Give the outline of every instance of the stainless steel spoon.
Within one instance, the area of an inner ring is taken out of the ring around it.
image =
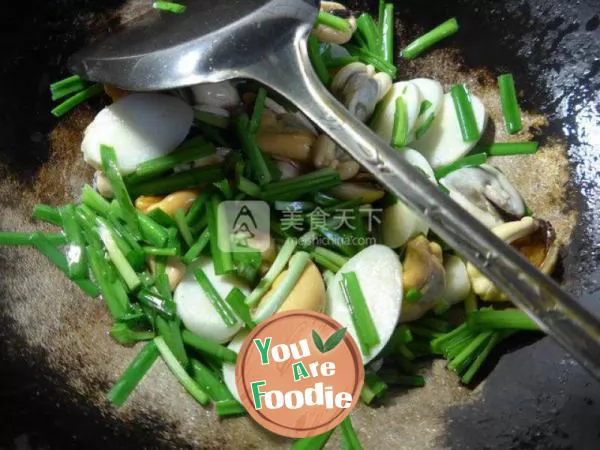
[[[393,149],[348,112],[325,88],[314,73],[307,54],[306,41],[318,13],[319,0],[195,0],[187,2],[187,11],[181,15],[152,11],[126,26],[125,30],[93,45],[70,58],[70,69],[88,79],[136,91],[161,90],[239,78],[254,79],[285,96],[401,200],[426,218],[432,230],[483,272],[594,375],[600,379],[600,321],[549,278],[542,274],[518,253],[495,236],[447,196],[442,193],[420,172],[404,161],[398,150]]]

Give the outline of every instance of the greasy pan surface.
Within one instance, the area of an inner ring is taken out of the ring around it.
[[[468,79],[483,96],[492,91],[494,76],[503,71],[513,72],[521,89],[528,130],[544,142],[544,148],[533,160],[516,159],[502,163],[535,211],[554,222],[565,245],[558,276],[565,286],[591,306],[600,309],[600,160],[597,155],[600,148],[600,2],[593,0],[570,1],[540,0],[498,2],[491,0],[429,2],[402,0],[397,6],[404,25],[398,30],[402,43],[455,14],[463,27],[459,36],[448,41],[448,51],[436,50],[421,60],[401,66],[401,78],[417,72],[449,83],[456,79]],[[102,395],[131,359],[135,351],[119,348],[105,334],[109,322],[100,303],[85,299],[33,250],[0,248],[0,448],[99,448],[286,448],[286,442],[262,431],[244,418],[218,422],[211,411],[195,406],[160,363],[156,366],[125,408],[117,412],[107,405]],[[489,364],[487,380],[473,390],[460,387],[455,376],[446,372],[440,360],[425,367],[428,386],[420,390],[394,392],[387,403],[376,409],[360,408],[355,422],[365,448],[564,449],[600,449],[600,386],[548,338],[533,342],[510,343],[502,359]],[[28,218],[32,205],[39,201],[57,205],[72,199],[91,175],[79,156],[80,135],[99,104],[81,108],[59,124],[51,118],[48,83],[64,75],[65,58],[89,39],[136,12],[135,4],[123,9],[121,1],[62,0],[53,2],[31,0],[4,4],[0,18],[5,34],[0,44],[0,229],[34,229]],[[355,2],[354,6],[362,10],[371,2]]]

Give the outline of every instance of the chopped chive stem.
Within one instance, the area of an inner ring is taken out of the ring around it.
[[[56,82],[50,85],[50,89],[52,100],[56,101],[68,95],[79,92],[83,90],[88,87],[90,83],[82,79],[77,74],[72,76],[58,82]]]
[[[495,143],[486,145],[482,144],[477,144],[477,150],[487,153],[490,156],[508,156],[524,154],[535,154],[538,149],[538,143],[534,141],[529,142],[519,142]]]
[[[321,169],[311,173],[302,175],[289,179],[271,183],[262,187],[262,197],[268,201],[272,200],[289,201],[297,199],[298,197],[308,193],[321,191],[341,184],[341,180],[337,171],[333,169]]]
[[[320,450],[324,448],[324,447],[335,430],[335,428],[331,429],[331,430],[319,435],[300,439],[294,441],[289,450]]]
[[[207,296],[212,305],[223,321],[228,327],[234,326],[238,321],[230,307],[221,297],[212,284],[203,270],[199,268],[193,270],[194,276],[204,292]]]
[[[456,84],[451,87],[451,95],[462,136],[464,142],[470,142],[477,141],[480,137],[479,128],[475,116],[469,94],[464,84]]]
[[[394,374],[390,374],[383,377],[384,381],[389,385],[401,386],[418,387],[425,387],[425,380],[423,376],[417,375],[406,375]]]
[[[233,396],[219,377],[215,375],[215,373],[201,362],[195,359],[191,359],[191,375],[194,380],[210,397],[215,402],[227,400],[233,400]]]
[[[88,207],[96,213],[106,217],[110,214],[111,210],[109,202],[90,186],[86,184],[82,190],[82,203]]]
[[[433,350],[437,352],[441,351],[442,347],[444,346],[453,339],[464,334],[470,334],[473,332],[468,328],[466,323],[464,323],[459,326],[453,330],[448,333],[441,336],[437,337],[431,341],[431,345]]]
[[[394,38],[395,34],[394,25],[394,3],[386,3],[384,7],[383,16],[380,22],[382,41],[382,55],[386,62],[393,66],[394,63]]]
[[[173,319],[175,316],[175,306],[173,302],[170,302],[156,295],[152,292],[143,288],[138,294],[137,297],[140,303],[145,306],[153,309],[164,316],[167,319]]]
[[[132,330],[128,324],[123,322],[118,322],[113,325],[110,330],[110,334],[112,338],[120,344],[125,346],[132,345],[140,341],[147,341],[151,340],[155,337],[155,333],[152,331],[140,331]]]
[[[181,14],[185,12],[187,7],[184,5],[178,3],[167,1],[158,0],[153,3],[153,8],[159,10],[177,14]]]
[[[141,282],[135,271],[132,267],[123,253],[116,243],[113,235],[111,231],[105,224],[101,223],[99,226],[99,234],[113,263],[130,290],[134,290],[138,288]]]
[[[415,356],[405,344],[400,344],[396,346],[396,353],[411,361],[415,359]]]
[[[412,287],[411,288],[407,290],[404,297],[407,301],[412,302],[416,302],[418,301],[422,298],[422,294],[420,290],[416,288]]]
[[[451,18],[407,45],[402,51],[403,58],[408,59],[413,59],[443,39],[456,33],[459,27],[456,18]]]
[[[239,180],[238,186],[238,190],[250,196],[250,197],[259,198],[261,195],[261,191],[259,186],[250,180],[242,176]]]
[[[345,47],[350,53],[353,56],[358,56],[363,63],[373,65],[377,71],[384,72],[388,74],[393,80],[396,79],[397,73],[397,69],[394,65],[389,63],[379,55],[368,50],[368,49],[349,44],[346,44]]]
[[[408,327],[413,335],[428,338],[436,338],[444,334],[420,325],[415,325],[415,323],[410,323]]]
[[[287,271],[279,284],[272,291],[266,301],[261,303],[253,315],[254,322],[259,323],[265,320],[277,311],[284,302],[297,283],[310,259],[310,255],[304,251],[299,251],[290,258]]]
[[[394,116],[392,139],[392,144],[397,148],[403,148],[406,146],[408,139],[408,113],[406,104],[400,95],[396,100],[396,104]]]
[[[225,232],[227,230],[220,230],[219,223],[225,223],[225,218],[219,216],[226,213],[220,206],[220,199],[217,195],[213,195],[207,207],[208,227],[208,231],[210,239],[210,245],[211,255],[213,260],[215,273],[219,275],[233,272],[233,261],[231,253],[231,237],[229,233]]]
[[[356,330],[361,348],[364,355],[369,355],[372,348],[379,344],[380,339],[375,326],[359,283],[357,276],[354,272],[344,272],[340,281],[340,286],[347,305],[351,315],[352,321]]]
[[[187,330],[183,330],[181,334],[184,343],[188,346],[196,350],[205,355],[209,355],[219,360],[220,361],[235,364],[237,357],[237,353],[221,345],[220,345],[196,335]]]
[[[478,166],[485,163],[487,160],[487,155],[484,153],[476,153],[462,158],[449,165],[441,167],[435,170],[435,175],[437,179],[441,179],[450,173],[454,171],[465,167]]]
[[[37,232],[32,235],[31,241],[34,246],[49,260],[62,271],[65,275],[69,276],[69,272],[68,263],[66,258],[41,232]]]
[[[0,245],[33,245],[32,238],[36,232],[0,232]],[[57,246],[65,245],[68,240],[64,234],[60,233],[41,233],[50,244]]]
[[[72,75],[68,77],[53,83],[50,86],[50,91],[52,92],[61,90],[66,88],[75,84],[83,85],[86,82],[78,75]]]
[[[340,250],[345,256],[352,257],[356,253],[356,249],[352,246],[344,243],[346,239],[344,236],[330,229],[322,227],[317,230],[319,234],[320,234],[328,240],[330,246],[334,246]]]
[[[249,134],[248,130],[250,126],[250,120],[246,114],[242,114],[234,118],[234,127],[237,135],[240,141],[242,150],[248,159],[254,175],[259,185],[263,185],[272,181],[272,176],[267,163],[267,155],[260,149],[256,143],[254,136]]]
[[[499,91],[505,126],[508,133],[512,135],[517,133],[522,130],[522,121],[514,79],[512,74],[503,74],[498,77]]]
[[[219,417],[226,417],[243,415],[247,413],[244,407],[240,403],[232,399],[227,400],[221,400],[216,402],[215,407],[216,412]]]
[[[110,390],[107,396],[110,402],[119,407],[123,405],[133,391],[141,381],[157,359],[159,354],[157,347],[154,341],[148,341],[140,351]]]
[[[154,342],[167,366],[180,382],[183,386],[200,404],[205,405],[209,402],[209,397],[194,381],[188,374],[172,352],[171,351],[163,338],[161,336],[154,338]]]
[[[380,32],[371,15],[367,13],[362,13],[356,21],[357,31],[361,35],[365,42],[368,49],[372,52],[377,54],[378,53],[382,54],[381,41]]]
[[[104,259],[103,255],[99,254],[89,245],[87,248],[88,257],[90,268],[99,287],[105,302],[114,320],[118,320],[126,314],[127,310],[127,305],[122,303],[120,299],[116,295],[111,281],[106,274],[107,270],[106,265],[108,264]]]
[[[189,163],[202,158],[207,157],[216,153],[216,149],[213,144],[209,143],[201,137],[196,137],[185,142],[177,149],[171,153],[148,161],[143,162],[137,166],[135,172],[129,175],[126,180],[128,184],[134,184],[143,180],[151,179],[162,175],[177,166]]]
[[[362,450],[362,446],[354,429],[349,415],[341,423],[342,439],[344,443],[344,448],[350,450]]]
[[[329,259],[319,254],[316,254],[313,250],[310,254],[316,264],[320,266],[326,270],[336,273],[340,270],[341,266],[339,266]]]
[[[538,331],[540,330],[539,326],[525,313],[519,310],[488,310],[482,309],[473,312],[467,316],[467,323],[471,328],[485,330],[490,329],[494,330],[503,329],[533,330]]]
[[[364,384],[360,395],[361,399],[365,404],[369,405],[374,400],[381,397],[387,390],[388,388],[387,384],[373,371],[366,371],[365,376]]]
[[[183,257],[183,261],[187,264],[191,264],[201,253],[210,241],[210,234],[208,228],[201,233],[198,239]]]
[[[140,213],[138,217],[140,228],[141,233],[144,239],[145,240],[156,247],[164,247],[167,241],[168,237],[168,233],[165,228],[156,223],[155,221],[145,215]]]
[[[247,297],[245,301],[248,306],[251,307],[255,306],[263,296],[270,288],[275,280],[284,269],[295,250],[297,245],[297,239],[287,238],[268,271],[248,297]]]
[[[429,117],[416,129],[415,134],[415,140],[417,140],[421,138],[426,132],[430,127],[436,117],[434,113],[433,113],[429,115]]]
[[[93,97],[101,94],[104,90],[103,85],[99,84],[95,84],[70,97],[58,106],[51,110],[51,113],[56,117],[60,117],[65,114],[72,109],[85,101]]]
[[[188,248],[194,245],[194,240],[186,219],[184,209],[178,208],[175,212],[174,217],[181,235],[188,246]]]
[[[432,103],[428,100],[426,99],[421,102],[420,109],[418,115],[419,116],[423,115],[432,105]]]
[[[341,31],[345,32],[350,30],[350,25],[347,20],[340,17],[334,15],[325,11],[320,11],[317,17],[317,24],[322,25]]]
[[[205,210],[207,202],[210,197],[207,192],[203,192],[199,194],[190,207],[186,215],[186,221],[190,227],[194,226],[201,218],[202,214]]]
[[[167,195],[180,190],[199,188],[209,185],[224,178],[225,174],[222,165],[218,164],[214,164],[193,169],[177,173],[171,175],[129,185],[129,190],[132,197],[137,197],[141,195]]]
[[[64,231],[69,241],[70,246],[67,252],[67,259],[69,267],[70,279],[78,279],[87,278],[88,274],[88,268],[85,250],[85,242],[79,225],[76,219],[75,206],[72,204],[67,204],[62,208],[61,215]]]
[[[477,356],[463,375],[460,381],[464,384],[469,384],[477,373],[489,355],[498,343],[513,333],[512,331],[502,332],[496,332],[493,333],[491,338],[486,345]]]
[[[344,56],[342,57],[333,58],[325,60],[325,65],[327,69],[333,69],[340,68],[355,62],[359,62],[360,58],[357,56]]]
[[[110,183],[113,192],[116,200],[120,207],[123,219],[135,234],[139,234],[139,226],[136,211],[119,171],[116,155],[114,148],[105,145],[101,145],[100,152],[103,170]]]
[[[40,204],[36,204],[33,211],[33,218],[56,225],[62,227],[62,219],[59,210],[55,208],[48,205]]]
[[[338,266],[341,267],[348,262],[349,258],[348,258],[333,251],[322,247],[315,247],[313,252],[323,257],[328,259]]]
[[[177,249],[173,247],[169,248],[162,248],[148,247],[146,246],[142,248],[145,255],[152,256],[176,256],[177,254]]]
[[[149,217],[160,225],[168,229],[177,227],[177,222],[168,214],[161,209],[157,207],[152,209],[145,213],[146,216]]]
[[[256,134],[259,129],[262,116],[265,107],[265,103],[267,95],[267,91],[262,87],[258,90],[254,105],[253,113],[250,120],[249,125],[248,132],[252,134]]]
[[[328,87],[332,80],[331,74],[329,72],[325,64],[324,58],[322,56],[320,52],[320,44],[317,38],[312,35],[308,37],[307,48],[310,60],[315,71],[318,77],[325,86]]]
[[[165,342],[167,346],[180,364],[185,368],[187,368],[189,364],[189,360],[184,346],[181,334],[180,319],[167,319],[161,315],[157,315],[154,321],[157,333]]]
[[[235,313],[245,324],[248,329],[253,329],[256,325],[252,318],[251,313],[248,306],[246,305],[245,300],[246,297],[242,291],[238,288],[233,288],[227,296],[225,302],[232,308]]]
[[[471,363],[475,360],[478,354],[486,345],[491,338],[494,332],[492,331],[486,331],[478,334],[476,338],[469,342],[469,344],[457,355],[452,359],[448,365],[449,369],[458,373],[462,373],[468,366]]]

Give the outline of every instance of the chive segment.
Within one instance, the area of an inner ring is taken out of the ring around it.
[[[332,78],[326,66],[323,58],[320,53],[320,46],[319,42],[316,37],[312,36],[308,37],[307,47],[309,56],[313,67],[318,77],[325,86],[329,86],[332,80]]]
[[[184,343],[203,354],[208,355],[220,361],[235,364],[237,357],[237,353],[219,344],[217,344],[211,341],[198,336],[187,330],[183,330],[181,334]]]
[[[109,401],[118,407],[122,406],[133,391],[141,381],[157,359],[159,354],[157,347],[154,341],[149,341],[138,354],[118,380],[113,386],[107,395]]]
[[[48,205],[40,204],[36,204],[33,211],[32,217],[38,220],[40,220],[62,227],[62,219],[59,210],[55,208]]]
[[[497,310],[482,309],[471,313],[467,317],[467,324],[474,329],[488,330],[489,329],[495,330],[508,329],[530,330],[539,331],[539,326],[525,313],[517,309]]]
[[[402,149],[407,145],[408,139],[408,113],[406,104],[403,98],[400,95],[396,100],[396,106],[394,116],[392,139],[392,144],[397,148]]]
[[[240,403],[233,399],[217,401],[215,405],[215,409],[219,417],[224,417],[237,416],[246,414],[246,410]]]
[[[258,90],[254,105],[253,113],[250,120],[248,131],[251,134],[256,134],[259,129],[262,116],[265,107],[265,103],[267,96],[267,91],[262,87]]]
[[[246,114],[241,114],[234,119],[234,127],[237,135],[240,141],[242,150],[248,159],[253,173],[258,184],[263,185],[272,181],[272,176],[267,161],[267,156],[258,146],[254,138],[255,137],[247,132],[250,127],[250,120]]]
[[[290,450],[320,450],[324,448],[324,447],[335,430],[335,428],[331,430],[319,435],[306,438],[298,439],[291,445]]]
[[[350,30],[350,25],[347,20],[343,19],[325,11],[320,11],[317,17],[317,24],[325,26],[341,31],[345,32]]]
[[[386,3],[383,10],[382,20],[380,20],[382,43],[382,56],[388,64],[393,65],[394,63],[394,38],[395,34],[394,29],[394,3]]]
[[[212,305],[228,328],[229,327],[233,326],[237,323],[237,319],[230,307],[221,297],[212,284],[203,270],[199,268],[192,270],[195,278],[208,298]]]
[[[456,18],[451,18],[412,42],[405,47],[402,51],[403,58],[408,59],[414,59],[428,49],[443,39],[456,33],[459,27]]]
[[[192,189],[206,186],[211,184],[224,178],[225,174],[222,165],[218,164],[204,166],[163,177],[130,185],[129,189],[130,193],[133,197],[137,197],[141,195],[167,195],[179,190]]]
[[[188,392],[195,399],[201,404],[205,405],[209,402],[209,398],[206,392],[203,391],[194,381],[186,371],[169,348],[161,336],[154,338],[154,342],[167,366]]]
[[[153,8],[159,10],[168,12],[176,14],[181,14],[185,12],[187,8],[186,6],[178,3],[167,1],[158,0],[153,3]]]
[[[339,174],[336,170],[325,168],[289,179],[271,183],[263,186],[262,193],[262,199],[269,201],[273,201],[277,200],[284,201],[289,201],[294,200],[303,195],[313,192],[322,191],[340,185],[341,181]]]
[[[32,239],[36,232],[0,232],[0,245],[34,245]],[[63,233],[41,233],[49,243],[55,246],[65,245],[67,243],[68,239]]]
[[[478,150],[486,153],[490,156],[508,156],[526,154],[535,154],[538,149],[538,143],[534,141],[529,142],[519,142],[495,143],[486,145],[480,144],[476,145]]]
[[[475,116],[469,94],[464,84],[457,84],[452,86],[451,91],[451,95],[462,136],[465,142],[470,142],[477,141],[480,137],[479,128]]]
[[[99,84],[95,84],[70,97],[66,100],[51,110],[52,115],[56,117],[61,117],[75,107],[87,100],[91,98],[101,94],[104,90],[103,85]]]
[[[469,155],[456,161],[453,163],[446,166],[441,167],[435,170],[435,175],[438,180],[444,177],[450,173],[457,170],[465,167],[478,166],[485,163],[487,160],[487,154],[483,153],[478,153]]]
[[[358,278],[354,272],[346,272],[342,274],[342,280],[340,280],[340,287],[350,312],[353,323],[357,333],[363,354],[369,355],[371,349],[380,343],[380,339],[359,284]]]
[[[342,434],[342,438],[345,445],[344,448],[351,450],[362,450],[362,446],[354,429],[349,415],[342,422],[340,426]]]
[[[248,329],[253,329],[256,325],[252,318],[251,313],[248,306],[246,305],[245,300],[246,297],[242,291],[238,288],[233,288],[226,298],[225,301],[233,310],[237,316],[242,320]]]
[[[499,91],[505,126],[507,132],[512,135],[517,133],[523,129],[521,114],[519,107],[518,99],[513,76],[512,74],[501,74],[498,78]]]

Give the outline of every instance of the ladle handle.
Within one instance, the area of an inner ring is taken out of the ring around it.
[[[600,321],[548,277],[544,275],[517,252],[503,242],[434,185],[419,171],[404,160],[397,149],[393,149],[356,118],[330,94],[315,74],[307,54],[306,30],[299,30],[292,45],[282,47],[278,53],[258,62],[249,71],[248,75],[286,97],[394,194],[416,212],[424,216],[433,231],[485,274],[540,326],[596,377],[600,380]]]

